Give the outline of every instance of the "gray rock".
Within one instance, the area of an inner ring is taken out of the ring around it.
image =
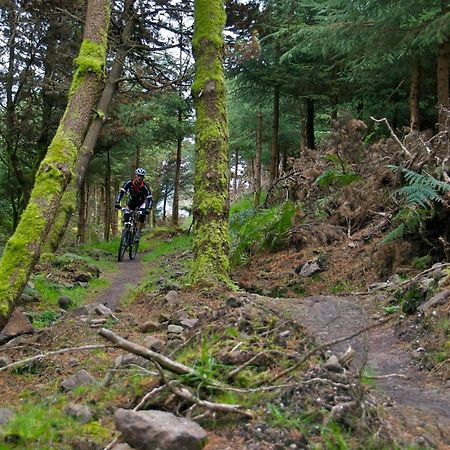
[[[180,320],[180,325],[190,329],[196,328],[195,327],[198,325],[199,321],[199,320],[195,318],[191,319],[188,318]]]
[[[165,296],[165,299],[169,305],[174,306],[176,306],[180,304],[181,300],[181,298],[178,292],[174,290],[170,290]]]
[[[165,342],[153,336],[146,336],[144,340],[145,346],[150,349],[159,353],[162,351],[165,345]]]
[[[74,403],[69,403],[65,410],[66,413],[76,418],[79,422],[83,424],[87,423],[93,419],[93,415],[89,408],[87,406]]]
[[[161,411],[133,411],[122,409],[118,409],[115,414],[114,418],[117,429],[121,432],[124,439],[128,444],[138,450],[201,450],[206,444],[207,435],[203,428],[196,423],[176,416],[170,413]]]
[[[167,327],[167,332],[170,333],[179,335],[182,334],[183,330],[183,327],[176,325],[175,325],[172,324]]]
[[[115,360],[115,367],[117,368],[126,366],[135,365],[145,368],[148,368],[150,364],[150,361],[140,356],[131,353],[127,354],[118,356]]]
[[[343,372],[343,368],[341,364],[339,362],[339,358],[335,355],[333,353],[323,365],[323,368],[333,372],[339,373]]]
[[[121,443],[114,446],[111,450],[133,450],[133,447],[132,447],[125,443]]]
[[[95,384],[95,380],[84,368],[71,376],[65,380],[61,384],[61,389],[64,391],[72,391],[80,386],[85,386]]]
[[[158,322],[150,320],[149,320],[145,322],[139,327],[139,328],[142,333],[153,332],[158,330],[161,328],[161,324]]]
[[[422,312],[427,313],[433,308],[439,305],[443,305],[443,304],[447,303],[450,297],[450,289],[444,289],[446,290],[440,292],[424,303],[418,307],[418,310]]]
[[[58,306],[66,311],[72,304],[73,303],[71,298],[66,296],[60,296],[58,300]]]
[[[34,329],[30,321],[22,311],[20,308],[15,308],[12,313],[5,327],[1,330],[0,337],[0,344],[8,341],[15,337],[25,334],[30,334],[34,332]]]
[[[13,410],[12,410],[8,408],[0,408],[0,427],[5,424],[12,418],[14,414]]]
[[[299,273],[300,277],[309,277],[315,273],[318,272],[322,270],[320,266],[317,261],[308,261],[308,262],[304,264]]]

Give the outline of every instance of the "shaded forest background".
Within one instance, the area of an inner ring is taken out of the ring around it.
[[[273,1],[227,2],[226,64],[229,99],[230,155],[233,199],[245,192],[254,192],[259,204],[261,189],[266,192],[289,172],[306,147],[313,150],[329,138],[333,122],[348,116],[361,120],[365,127],[361,139],[368,145],[390,136],[388,124],[399,138],[421,130],[424,142],[444,130],[448,114],[449,8],[445,1],[396,1],[383,6],[374,2],[350,2],[336,0],[304,1],[277,0]],[[193,192],[193,106],[189,95],[194,70],[190,44],[193,23],[191,2],[177,1],[114,2],[108,52],[108,71],[105,86],[116,90],[108,112],[100,109],[95,113],[102,125],[84,181],[80,187],[79,206],[72,218],[67,236],[68,242],[82,242],[88,239],[108,239],[117,233],[117,216],[113,209],[114,195],[138,165],[147,169],[155,203],[154,220],[178,225],[181,217],[189,217]],[[81,43],[85,1],[7,1],[1,3],[0,140],[0,239],[3,244],[15,228],[28,201],[36,173],[65,108],[74,59]],[[446,158],[445,154],[434,164],[441,178],[446,171]],[[123,66],[119,73],[112,70],[118,62]],[[342,154],[336,164],[343,164],[346,156]],[[412,157],[406,153],[400,165]],[[374,120],[383,118],[388,121],[379,123]]]

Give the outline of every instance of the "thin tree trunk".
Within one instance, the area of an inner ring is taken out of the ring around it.
[[[449,116],[449,72],[450,50],[450,42],[448,41],[439,46],[437,65],[437,83],[438,115],[438,122],[439,128],[445,130],[446,122]]]
[[[258,111],[257,115],[256,132],[256,148],[255,163],[255,167],[254,174],[255,172],[254,189],[254,203],[255,207],[259,206],[260,202],[261,188],[261,168],[262,146],[262,136],[263,116],[262,112]]]
[[[79,55],[75,62],[76,68],[69,94],[69,100],[63,117],[36,176],[35,184],[28,204],[15,232],[6,245],[0,264],[0,329],[5,325],[11,312],[28,280],[33,267],[39,259],[42,246],[54,220],[63,194],[70,182],[76,168],[78,153],[90,123],[93,109],[96,103],[105,63],[108,30],[111,5],[108,0],[88,0],[84,35]]]
[[[271,154],[270,177],[270,181],[272,184],[278,175],[279,151],[279,147],[278,142],[279,138],[279,134],[280,94],[279,86],[277,84],[274,89],[273,102],[273,116],[272,131]]]
[[[110,239],[111,223],[111,213],[112,209],[111,190],[111,168],[110,153],[108,148],[107,151],[107,163],[105,181],[105,215],[104,234],[104,238],[107,243]]]
[[[179,109],[178,114],[178,124],[177,147],[175,167],[174,191],[172,211],[172,226],[177,227],[179,224],[179,195],[180,185],[181,167],[181,163],[182,145],[183,137],[181,134],[182,122],[183,118],[181,109]]]
[[[175,166],[174,191],[172,209],[172,226],[177,227],[179,226],[179,195],[180,187],[181,165],[183,134],[183,113],[181,107],[179,107],[177,117],[178,121],[177,132],[177,148]],[[179,51],[178,74],[181,79],[183,70],[183,39],[184,35],[183,30],[183,19],[181,15],[180,24]],[[180,81],[178,92],[181,100],[182,96],[182,86]]]
[[[307,97],[306,102],[306,146],[310,149],[315,149],[315,145],[314,126],[315,115],[314,100]]]
[[[125,23],[122,35],[122,44],[118,47],[114,61],[111,68],[107,82],[103,90],[96,109],[97,113],[93,120],[85,137],[81,148],[76,170],[76,176],[72,179],[70,184],[63,196],[57,218],[46,240],[46,247],[49,252],[54,252],[57,248],[63,237],[76,206],[76,198],[83,182],[88,165],[93,155],[96,143],[104,122],[106,119],[111,102],[117,89],[117,83],[122,73],[125,60],[130,46],[130,42],[134,27],[134,21],[133,6],[136,0],[126,0],[124,7],[124,19]],[[85,230],[82,235],[84,240],[86,237]]]
[[[229,236],[228,231],[229,209],[229,172],[228,149],[228,129],[226,103],[226,92],[223,65],[224,51],[223,29],[226,19],[224,0],[194,0],[194,34],[192,43],[195,60],[195,74],[192,92],[196,113],[196,160],[194,182],[193,218],[194,222],[193,249],[194,258],[191,276],[193,284],[210,285],[230,284],[229,269]]]
[[[238,196],[238,176],[239,156],[239,152],[238,148],[236,148],[235,155],[234,173],[233,186],[233,192],[234,198],[235,200]]]
[[[79,206],[78,210],[79,212],[78,216],[77,239],[77,243],[83,243],[86,241],[87,227],[87,215],[88,207],[87,186],[87,182],[88,181],[84,180],[80,187],[79,200]]]
[[[410,125],[411,131],[416,131],[420,130],[420,114],[419,107],[420,95],[421,73],[421,69],[420,64],[418,60],[414,60],[412,68],[411,76],[410,93]]]
[[[113,238],[117,236],[118,234],[118,211],[115,209],[112,210],[111,225],[111,230],[112,236]],[[120,188],[120,183],[116,180],[114,180],[114,188],[113,192],[118,192]]]

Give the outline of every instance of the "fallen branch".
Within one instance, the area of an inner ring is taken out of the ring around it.
[[[198,375],[194,369],[172,360],[171,359],[140,345],[131,342],[119,336],[108,329],[103,328],[99,330],[99,334],[103,337],[109,340],[119,347],[132,353],[159,364],[164,368],[178,375],[189,374],[194,375]]]
[[[393,373],[394,374],[376,375],[363,375],[364,378],[369,379],[386,379],[396,377],[398,378],[409,379],[409,377],[403,374],[399,374]]]
[[[65,348],[50,352],[37,355],[12,363],[0,368],[0,372],[7,370],[11,368],[20,366],[28,364],[37,361],[39,361],[45,358],[52,356],[69,352],[77,351],[82,350],[89,350],[103,348],[115,348],[111,345],[85,345],[87,346]]]
[[[371,116],[371,119],[377,123],[384,122],[385,122],[392,136],[400,146],[405,153],[410,158],[413,156],[396,135],[386,118],[379,119],[375,119],[375,118]]]
[[[229,413],[238,413],[250,418],[254,417],[250,411],[245,410],[244,411],[240,405],[236,405],[220,403],[216,403],[200,399],[193,395],[188,389],[184,387],[179,389],[175,387],[173,383],[168,382],[167,378],[166,378],[161,366],[157,362],[153,361],[160,373],[162,379],[165,384],[173,394],[183,399],[198,405],[207,409],[211,411]]]
[[[325,343],[312,350],[305,355],[295,364],[289,368],[281,372],[273,378],[269,380],[269,383],[272,383],[288,374],[297,369],[306,361],[313,355],[322,350],[337,344],[351,339],[373,328],[383,325],[392,319],[392,316],[382,321],[377,322],[364,328],[359,330],[352,334],[335,340],[330,342]]]

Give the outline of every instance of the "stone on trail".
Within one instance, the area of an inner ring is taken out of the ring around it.
[[[25,334],[30,334],[34,332],[34,329],[30,321],[24,313],[18,308],[13,310],[13,311],[5,327],[1,330],[0,337],[0,344],[8,341],[18,336]]]
[[[121,432],[124,439],[127,443],[137,450],[201,450],[206,444],[207,435],[203,428],[196,423],[186,419],[177,417],[171,413],[160,411],[133,411],[119,408],[115,414],[115,422],[117,429]]]
[[[65,380],[61,384],[61,389],[64,391],[72,391],[78,387],[93,384],[97,381],[84,369],[82,369],[71,376]]]

